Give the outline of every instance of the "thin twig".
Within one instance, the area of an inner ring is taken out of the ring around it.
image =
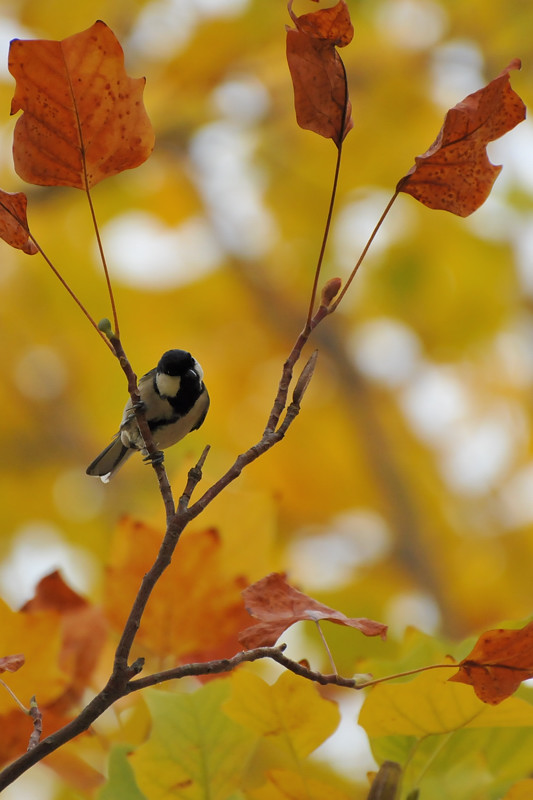
[[[27,750],[29,751],[36,747],[40,741],[42,733],[42,714],[36,701],[35,696],[31,696],[29,714],[33,721],[33,730],[29,740]]]
[[[314,620],[324,647],[328,656],[331,666],[335,674],[339,674],[336,666],[330,649],[321,627],[319,620]]]
[[[26,715],[30,713],[28,708],[26,708],[16,695],[6,683],[0,678],[0,684],[4,687],[14,700],[20,708]]]
[[[28,231],[29,237],[36,247],[41,255],[56,277],[80,309],[89,322],[107,346],[113,353],[113,348],[108,339],[99,328],[98,325],[89,312],[53,264],[33,235]]]
[[[127,379],[129,393],[131,398],[138,427],[148,454],[153,457],[152,465],[157,475],[160,490],[165,506],[167,522],[174,516],[175,508],[171,486],[163,463],[156,458],[160,453],[154,442],[144,409],[140,403],[141,398],[138,391],[137,378],[126,355],[120,339],[116,335],[111,335],[110,340],[114,352]]]
[[[398,186],[374,228],[351,273],[348,279],[337,298],[329,307],[329,313],[333,313],[345,295],[353,280],[371,245],[381,226],[389,212],[399,193]]]

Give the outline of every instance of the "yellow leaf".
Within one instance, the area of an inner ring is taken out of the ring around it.
[[[171,797],[189,800],[225,800],[240,787],[242,775],[255,745],[255,739],[221,711],[221,704],[229,694],[229,681],[217,680],[190,694],[177,694],[159,691],[148,691],[145,696],[154,723],[149,741],[139,747],[131,757],[131,762],[139,788],[151,800],[167,800]]]
[[[67,685],[67,675],[59,669],[58,663],[61,646],[61,625],[59,615],[53,612],[22,613],[12,611],[4,602],[0,601],[0,625],[3,653],[15,652],[24,653],[25,663],[18,672],[11,674],[4,674],[3,679],[22,702],[28,706],[31,696],[35,694],[41,707],[56,699]],[[9,713],[14,707],[14,702],[5,690],[0,690],[0,714]]]
[[[533,796],[533,779],[529,779],[520,781],[511,788],[504,797],[503,800],[530,800]]]
[[[292,772],[287,770],[276,769],[269,771],[267,783],[258,789],[250,793],[252,800],[303,800],[325,800],[348,800],[348,794],[328,784],[306,777],[299,773]]]
[[[519,727],[533,725],[533,707],[520,699],[510,698],[498,706],[489,706],[478,699],[470,687],[447,682],[448,670],[443,669],[424,672],[408,683],[398,684],[394,683],[380,684],[373,689],[364,703],[358,720],[370,737],[386,736],[398,734],[420,738],[429,734],[448,733],[462,728]]]
[[[336,704],[321,697],[315,685],[289,672],[283,673],[273,686],[247,670],[241,670],[232,675],[232,697],[224,704],[224,709],[230,718],[238,722],[249,730],[294,753],[297,759],[305,758],[333,733],[337,727],[340,719],[340,714]]]

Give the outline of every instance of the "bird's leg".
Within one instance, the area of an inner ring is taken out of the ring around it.
[[[150,464],[159,464],[163,463],[164,459],[164,454],[161,450],[156,451],[153,455],[148,453],[144,448],[141,452],[143,456],[143,462]]]

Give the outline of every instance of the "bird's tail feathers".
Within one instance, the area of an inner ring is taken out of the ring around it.
[[[113,440],[96,458],[89,466],[85,473],[92,476],[99,476],[103,482],[107,483],[115,473],[135,451],[131,448],[125,447],[120,437],[119,433]]]

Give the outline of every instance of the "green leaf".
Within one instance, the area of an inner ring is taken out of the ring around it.
[[[108,766],[108,781],[98,794],[98,800],[146,800],[146,796],[140,791],[135,780],[134,772],[129,762],[127,757],[132,748],[126,744],[121,744],[113,747],[110,754]]]
[[[405,791],[420,785],[422,792],[435,800],[452,797],[456,800],[471,800],[474,788],[485,786],[487,791],[480,797],[497,800],[513,781],[527,774],[533,740],[533,707],[522,699],[510,698],[497,706],[489,706],[481,702],[469,687],[463,686],[460,692],[454,691],[462,685],[447,682],[447,670],[436,670],[423,673],[407,683],[380,684],[368,695],[358,720],[369,736],[374,755],[378,761],[393,760],[405,766]]]
[[[146,693],[145,698],[153,720],[153,726],[150,739],[138,748],[130,759],[138,785],[150,800],[166,800],[170,797],[191,800],[226,800],[234,795],[237,799],[242,777],[255,746],[256,738],[221,712],[221,704],[228,698],[230,681],[217,680],[190,694],[176,694],[154,690]]]

